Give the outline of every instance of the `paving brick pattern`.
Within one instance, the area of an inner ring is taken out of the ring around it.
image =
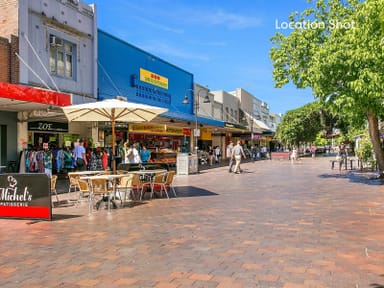
[[[125,287],[184,288],[189,287],[218,288],[271,287],[275,288],[334,287],[339,288],[384,287],[384,191],[380,181],[367,179],[372,175],[358,172],[331,170],[328,158],[304,159],[293,164],[288,161],[263,161],[243,164],[244,172],[240,175],[228,173],[227,168],[223,167],[202,171],[200,175],[176,176],[175,184],[179,198],[157,199],[128,207],[108,211],[103,209],[89,215],[86,202],[76,206],[53,208],[54,220],[50,222],[40,221],[0,219],[0,287],[5,288],[31,288],[54,287],[70,288],[93,287]]]

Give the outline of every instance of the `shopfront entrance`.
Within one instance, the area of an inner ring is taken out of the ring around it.
[[[50,149],[54,149],[60,147],[64,145],[64,133],[68,133],[68,123],[53,122],[41,121],[28,122],[28,144],[37,149],[43,149],[43,143],[48,143]]]

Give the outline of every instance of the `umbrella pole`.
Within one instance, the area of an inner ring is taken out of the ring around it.
[[[116,168],[115,151],[115,109],[112,109],[112,121],[111,125],[112,129],[112,152],[113,156],[112,166],[113,174],[116,174]]]

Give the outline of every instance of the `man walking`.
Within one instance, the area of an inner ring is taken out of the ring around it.
[[[75,148],[74,151],[76,162],[77,171],[85,171],[87,167],[86,151],[83,145],[84,145],[84,140],[82,139],[80,139],[78,144]]]
[[[229,158],[229,173],[233,172],[232,171],[233,163],[233,158],[232,153],[234,145],[233,147],[233,141],[230,141],[230,142],[227,147],[226,150],[226,156],[228,160]]]
[[[246,157],[242,147],[240,144],[241,143],[239,139],[237,142],[237,145],[233,148],[232,153],[232,159],[234,156],[236,163],[234,171],[236,174],[240,174],[241,171],[240,166],[241,160],[241,156],[243,156],[245,160]]]

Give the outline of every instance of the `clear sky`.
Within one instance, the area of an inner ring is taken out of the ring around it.
[[[271,45],[270,38],[281,28],[283,21],[287,22],[289,14],[294,11],[302,11],[309,5],[306,0],[195,0],[191,1],[181,0],[142,0],[138,1],[122,0],[84,0],[89,4],[96,3],[99,28],[127,42],[183,69],[193,74],[195,82],[214,90],[232,91],[241,87],[269,105],[271,113],[284,113],[288,110],[296,108],[314,100],[310,90],[299,90],[291,85],[279,89],[275,88],[272,79],[272,63],[269,56]]]

